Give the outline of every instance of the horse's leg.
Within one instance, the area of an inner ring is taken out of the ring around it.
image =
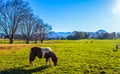
[[[46,66],[50,65],[50,58],[48,56],[46,59]]]
[[[31,54],[30,53],[30,59],[29,57],[30,66],[31,64],[33,67],[33,63],[32,63],[34,60],[36,56],[37,55]]]

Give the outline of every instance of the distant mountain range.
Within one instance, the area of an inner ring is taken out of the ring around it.
[[[105,30],[99,30],[95,32],[86,32],[89,34],[89,38],[95,37],[95,38],[102,34],[107,33]]]
[[[53,32],[49,32],[47,36],[48,38],[53,39],[66,38],[68,38],[66,37],[72,34],[72,32],[55,32],[51,31]],[[4,33],[0,33],[0,38],[4,38],[5,36],[5,34]]]
[[[49,32],[47,36],[49,38],[57,39],[60,38],[68,38],[66,37],[72,34],[72,32],[57,32],[51,31],[53,32]]]
[[[64,38],[68,38],[66,37],[72,34],[72,32],[57,32],[51,31],[53,32],[49,32],[48,37],[49,38],[53,39]],[[104,30],[99,30],[95,32],[85,32],[89,34],[89,38],[96,37],[101,34],[106,33],[108,33]]]
[[[5,36],[5,34],[4,33],[0,33],[0,38],[4,38]]]
[[[68,38],[66,37],[72,34],[72,32],[56,32],[52,31],[48,33],[47,36],[47,37],[51,39],[55,39]],[[87,32],[85,33],[89,34],[89,38],[96,37],[101,34],[106,33],[108,33],[104,30],[99,30],[95,32]],[[5,34],[4,33],[0,33],[0,37],[5,37]]]

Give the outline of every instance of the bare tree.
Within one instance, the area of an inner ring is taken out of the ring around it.
[[[34,41],[35,39],[35,45],[39,39],[42,44],[44,40],[45,39],[47,34],[52,28],[51,26],[46,23],[42,22],[44,21],[38,17],[36,19],[36,23],[34,27],[33,36],[32,34]]]
[[[35,25],[34,15],[29,13],[25,15],[27,16],[26,17],[22,23],[21,22],[20,29],[22,36],[23,34],[23,39],[25,40],[26,44],[29,44],[31,33],[32,35],[34,25]]]
[[[38,17],[33,18],[35,19],[35,26],[34,26],[32,35],[35,42],[36,45],[37,43],[37,42],[39,39],[40,38],[39,33],[40,26],[43,24],[43,20]]]
[[[0,20],[0,30],[4,32],[8,38],[10,42],[11,45],[13,42],[14,36],[16,31],[18,27],[21,23],[23,20],[22,20],[26,14],[27,11],[28,13],[31,9],[29,6],[28,2],[27,2],[23,0],[0,0],[0,17],[1,15]]]
[[[43,43],[44,39],[45,40],[47,33],[53,28],[51,26],[46,23],[42,23],[44,24],[40,25],[39,31],[40,33],[39,32],[40,38],[41,43]]]

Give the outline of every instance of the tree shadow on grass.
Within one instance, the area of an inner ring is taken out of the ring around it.
[[[31,74],[35,72],[40,72],[45,69],[49,67],[46,66],[43,66],[32,69],[27,70],[23,68],[27,67],[29,66],[21,66],[23,67],[12,68],[1,71],[0,70],[0,74]]]

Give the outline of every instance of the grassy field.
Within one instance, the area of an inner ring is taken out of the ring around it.
[[[75,41],[69,40],[51,40],[49,41],[45,41],[45,43],[41,44],[33,45],[35,44],[27,44],[29,45],[23,44],[15,44],[11,45],[7,44],[0,44],[0,74],[120,74],[120,50],[116,51],[114,51],[115,47],[116,44],[120,44],[120,40],[73,40]],[[40,59],[36,57],[34,61],[34,66],[28,66],[29,62],[29,52],[31,47],[34,47],[32,46],[45,47],[51,47],[54,51],[56,54],[58,58],[58,66],[54,66],[53,63],[51,66],[47,67],[45,65],[45,59]]]

